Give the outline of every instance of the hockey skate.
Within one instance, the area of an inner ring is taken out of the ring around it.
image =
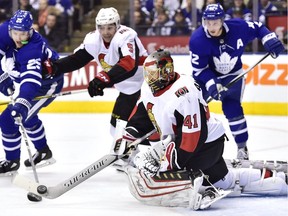
[[[237,159],[242,160],[249,160],[249,156],[247,147],[246,146],[243,148],[238,148],[237,157]]]
[[[225,197],[233,191],[226,191],[222,189],[217,189],[213,187],[210,187],[206,189],[202,196],[202,198],[200,204],[199,209],[205,209],[210,208],[211,205],[217,201]]]
[[[36,168],[41,168],[50,165],[54,164],[56,161],[52,156],[52,152],[49,148],[48,146],[43,149],[39,151],[38,151],[34,154],[32,158],[34,162],[34,164]],[[32,169],[32,165],[30,159],[28,159],[24,161],[24,165],[25,165],[27,169]]]
[[[0,161],[0,176],[9,176],[14,174],[15,173],[16,173],[20,166],[20,161],[19,159],[17,160],[10,160],[12,161],[6,160]]]

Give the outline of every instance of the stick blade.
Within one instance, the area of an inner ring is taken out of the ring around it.
[[[37,191],[37,189],[40,184],[32,180],[27,177],[23,176],[24,175],[15,174],[14,176],[13,174],[12,182],[14,185],[26,190],[37,195],[41,196]]]

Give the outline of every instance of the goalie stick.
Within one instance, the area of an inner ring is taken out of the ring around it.
[[[224,85],[224,89],[228,89],[243,77],[249,72],[253,69],[265,59],[270,55],[270,53],[266,53],[264,56],[253,65],[245,71],[237,76],[233,79],[225,86]],[[208,103],[212,101],[214,99],[210,96],[209,96],[206,102]]]
[[[131,143],[123,154],[117,155],[113,154],[109,154],[105,155],[101,158],[76,174],[68,179],[60,183],[55,186],[50,187],[45,185],[40,184],[30,179],[18,174],[15,175],[12,180],[13,184],[20,187],[25,189],[30,192],[48,199],[54,199],[62,195],[78,185],[110,165],[117,160],[122,158],[128,154],[129,154],[131,150],[135,149],[139,143],[153,134],[157,130],[153,130],[142,137],[137,139]]]

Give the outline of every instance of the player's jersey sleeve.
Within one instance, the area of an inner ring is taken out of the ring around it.
[[[210,42],[206,37],[206,36],[202,27],[199,27],[191,36],[189,42],[189,48],[191,60],[191,64],[193,69],[192,74],[194,79],[201,82],[206,83],[211,79],[216,77],[215,73],[209,68],[209,64],[212,62],[209,62],[212,55],[211,48],[212,44],[210,44]]]
[[[247,33],[243,34],[247,36],[249,41],[251,41],[256,38],[262,39],[265,36],[270,33],[272,32],[270,31],[269,31],[267,27],[260,22],[254,21],[249,21],[247,22],[243,22],[243,31],[241,32],[245,32]]]
[[[7,21],[3,23],[0,26],[1,37],[0,38],[0,61],[2,62],[2,59],[5,55],[8,49],[12,47],[15,47],[15,45],[13,41],[9,35],[8,27],[8,23]],[[0,75],[4,72],[2,68],[2,64],[0,66]]]

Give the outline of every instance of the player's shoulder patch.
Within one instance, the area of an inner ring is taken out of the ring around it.
[[[177,90],[175,93],[176,96],[179,97],[185,95],[187,93],[189,93],[189,91],[187,87],[185,86],[182,87],[178,89]]]

